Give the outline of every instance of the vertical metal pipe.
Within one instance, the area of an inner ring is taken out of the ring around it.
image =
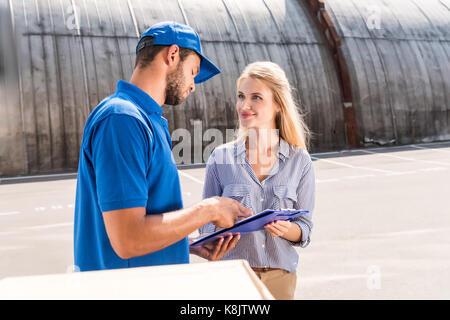
[[[303,0],[309,9],[309,10],[316,25],[325,39],[325,43],[327,44],[333,58],[341,90],[346,134],[348,146],[351,148],[360,148],[360,143],[358,129],[353,101],[350,75],[346,61],[342,51],[340,38],[326,10],[324,0]]]

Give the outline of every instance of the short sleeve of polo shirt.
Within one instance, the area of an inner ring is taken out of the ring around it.
[[[146,179],[149,161],[148,157],[150,145],[149,135],[144,128],[138,119],[128,115],[119,115],[115,114],[107,117],[99,123],[92,139],[92,157],[96,180],[96,188],[99,206],[102,212],[137,207],[146,207],[148,196],[148,192]]]

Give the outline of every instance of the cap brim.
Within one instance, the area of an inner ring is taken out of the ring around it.
[[[201,55],[202,59],[200,65],[200,71],[198,75],[194,78],[194,80],[196,84],[204,82],[208,80],[214,76],[222,72],[221,71],[218,67],[217,67],[209,60],[205,57]]]

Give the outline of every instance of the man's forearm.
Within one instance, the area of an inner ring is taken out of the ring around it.
[[[229,198],[213,197],[204,200],[193,206],[188,208],[162,214],[154,214],[146,215],[146,208],[144,207],[122,209],[113,211],[103,212],[103,217],[110,242],[115,252],[123,259],[127,259],[148,254],[160,250],[181,240],[207,223],[211,222],[223,228],[230,227],[240,218],[251,216],[251,211],[243,206],[235,200]]]
[[[145,215],[140,223],[136,223],[134,232],[131,236],[131,249],[129,253],[131,257],[136,257],[151,253],[162,249],[181,240],[205,224],[213,220],[212,213],[207,206],[203,206],[198,204],[188,208],[162,214],[149,215]]]

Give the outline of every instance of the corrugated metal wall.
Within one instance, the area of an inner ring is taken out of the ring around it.
[[[23,142],[23,125],[20,99],[17,62],[16,58],[17,54],[14,44],[13,28],[11,21],[10,13],[5,3],[0,3],[0,174],[11,174],[24,172],[24,164],[26,161],[26,154]]]
[[[342,39],[344,53],[351,73],[354,102],[361,139],[366,138],[384,142],[394,140],[400,144],[450,139],[450,0],[394,0],[390,1],[374,0],[326,0],[325,3]]]
[[[345,148],[346,142],[340,90],[334,65],[323,39],[312,20],[303,0],[255,0],[249,1],[227,0],[28,0],[19,1],[0,0],[1,25],[0,60],[5,61],[0,84],[0,176],[69,171],[76,170],[83,127],[88,114],[100,100],[114,92],[117,79],[130,79],[134,63],[136,42],[139,34],[155,22],[173,20],[193,26],[200,34],[205,54],[223,70],[223,74],[197,87],[196,92],[181,106],[164,108],[164,116],[168,119],[170,129],[187,128],[194,137],[194,127],[202,125],[202,129],[217,128],[223,132],[228,128],[236,128],[237,117],[234,111],[235,97],[235,81],[246,64],[259,60],[271,60],[284,67],[307,116],[307,123],[315,134],[312,152]],[[360,138],[395,140],[400,143],[430,139],[449,139],[449,19],[445,0],[403,0],[389,1],[325,0],[326,5],[342,38],[351,74]],[[382,7],[381,30],[368,30],[367,20],[373,10],[370,6]],[[7,62],[6,57],[14,53],[13,42],[17,43],[17,58]],[[203,148],[211,142],[202,141]]]
[[[0,110],[15,125],[2,135],[9,147],[2,147],[2,161],[0,175],[27,174],[73,170],[77,168],[80,142],[86,117],[99,101],[114,92],[117,79],[130,79],[134,64],[136,40],[139,34],[157,21],[172,20],[192,25],[200,34],[205,54],[223,70],[223,74],[197,87],[196,91],[181,107],[164,107],[164,116],[168,119],[170,129],[187,128],[194,139],[194,127],[201,123],[203,129],[216,128],[225,133],[225,128],[236,128],[237,117],[234,111],[235,97],[235,81],[246,64],[259,60],[271,60],[280,64],[286,71],[296,91],[296,96],[306,108],[308,123],[316,134],[314,150],[325,150],[345,147],[345,137],[338,84],[333,66],[327,50],[301,2],[268,0],[246,1],[229,0],[217,1],[190,0],[176,1],[117,0],[75,1],[62,0],[46,1],[30,0],[18,1],[1,1],[14,25],[18,48],[18,80],[15,90],[6,92],[12,100]],[[9,151],[17,147],[24,152],[11,155]],[[210,141],[203,141],[203,146],[208,145]]]

